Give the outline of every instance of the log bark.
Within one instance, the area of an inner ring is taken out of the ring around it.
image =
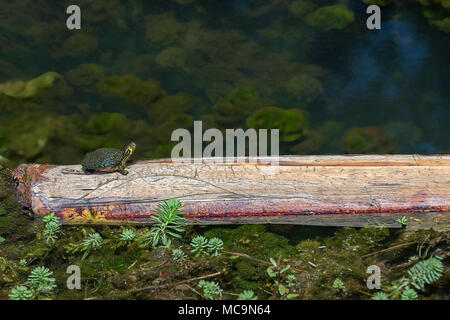
[[[155,213],[156,206],[164,200],[176,197],[185,205],[183,211],[191,224],[270,223],[345,226],[362,226],[371,221],[394,227],[401,225],[395,220],[402,216],[439,217],[443,223],[449,223],[450,201],[450,155],[423,156],[415,155],[351,155],[346,156],[280,156],[278,166],[267,164],[270,158],[259,158],[241,159],[223,163],[213,163],[212,159],[193,159],[190,163],[174,162],[167,160],[141,161],[127,166],[128,176],[117,173],[84,174],[79,165],[63,166],[43,164],[24,164],[15,169],[13,175],[16,182],[22,205],[30,209],[37,218],[54,212],[64,223],[81,224],[151,223],[150,216]]]

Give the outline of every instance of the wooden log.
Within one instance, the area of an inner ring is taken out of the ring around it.
[[[449,223],[450,201],[450,155],[423,156],[413,155],[352,155],[348,156],[281,156],[278,166],[265,164],[269,158],[238,159],[244,162],[213,163],[212,159],[194,159],[191,163],[173,162],[169,160],[141,161],[127,166],[129,174],[125,176],[118,173],[84,174],[79,165],[65,166],[30,164],[20,165],[13,173],[23,206],[31,209],[37,218],[54,212],[64,223],[90,224],[151,223],[150,216],[155,213],[156,206],[164,200],[174,198],[181,200],[189,223],[196,224],[267,223],[344,226],[362,226],[371,221],[394,227],[401,226],[395,219],[407,215],[440,217],[442,223]]]

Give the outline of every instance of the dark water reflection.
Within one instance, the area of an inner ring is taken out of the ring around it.
[[[201,1],[137,1],[82,3],[82,31],[70,31],[65,28],[65,3],[51,6],[40,1],[30,5],[26,1],[6,2],[1,5],[2,21],[0,60],[0,83],[21,80],[27,81],[49,71],[62,75],[62,83],[38,92],[30,98],[23,99],[0,93],[1,126],[11,122],[11,128],[0,130],[0,160],[13,165],[25,161],[45,161],[61,163],[78,163],[85,152],[103,146],[122,146],[132,139],[138,143],[137,158],[168,157],[171,148],[170,133],[177,127],[191,128],[193,120],[203,119],[206,127],[230,128],[246,127],[246,120],[258,109],[269,106],[285,109],[297,109],[309,120],[303,125],[285,122],[279,130],[293,130],[297,139],[282,141],[281,153],[296,154],[367,153],[444,153],[450,151],[449,102],[449,34],[428,23],[419,4],[396,1],[382,9],[382,30],[370,31],[365,26],[367,5],[360,1],[340,1],[354,17],[341,27],[327,30],[310,18],[321,6],[336,5],[335,1],[303,1],[304,7],[298,7],[299,1],[259,0],[217,2]],[[249,88],[250,102],[232,92],[240,88]],[[277,123],[268,112],[265,123]],[[241,111],[253,102],[257,109]],[[446,10],[437,6],[438,13],[445,16]],[[224,109],[221,99],[232,105]],[[136,77],[135,86],[126,76]],[[111,116],[111,113],[122,113],[125,117]]]

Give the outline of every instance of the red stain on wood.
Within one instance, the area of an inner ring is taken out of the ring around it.
[[[420,167],[422,171],[424,167],[441,167],[449,174],[450,156],[437,159],[424,157],[407,159],[402,157],[385,160],[367,160],[355,161],[355,157],[348,157],[349,161],[343,160],[341,156],[337,156],[338,160],[318,158],[317,162],[298,159],[280,162],[280,166],[329,167],[356,167],[353,173],[343,173],[344,177],[333,177],[340,185],[336,187],[332,184],[324,188],[323,194],[302,198],[301,193],[296,197],[287,193],[285,198],[269,197],[253,197],[238,196],[224,200],[219,197],[215,199],[203,198],[196,196],[180,198],[184,206],[185,217],[195,223],[214,220],[227,222],[251,220],[256,218],[295,217],[330,215],[388,214],[403,214],[407,215],[434,212],[450,212],[450,193],[442,193],[450,189],[448,184],[437,190],[429,189],[426,179],[422,185],[401,186],[405,192],[398,198],[380,193],[369,201],[370,194],[362,194],[339,196],[339,190],[344,190],[347,179],[365,179],[363,167]],[[33,209],[36,216],[44,216],[53,212],[64,221],[70,223],[96,223],[151,222],[150,218],[156,211],[157,205],[162,201],[127,198],[72,199],[68,198],[57,199],[45,198],[35,192],[34,187],[48,179],[46,173],[53,165],[29,164],[31,165],[20,165],[14,172],[13,176],[17,183],[23,205]],[[399,174],[397,170],[403,170],[400,175],[411,174],[409,170],[392,168],[392,177],[387,176],[377,188],[396,188],[395,174]],[[136,165],[167,166],[190,166],[189,162],[182,164],[166,160],[139,162]],[[256,163],[236,163],[234,165],[261,166]],[[421,171],[415,171],[416,178],[421,175]],[[208,173],[209,177],[214,176],[214,171]],[[167,194],[167,198],[172,198],[172,194]],[[308,175],[315,175],[308,170]],[[252,173],[252,178],[259,173]],[[275,181],[282,184],[286,181]],[[278,188],[274,185],[269,187]],[[226,166],[231,164],[221,164]]]

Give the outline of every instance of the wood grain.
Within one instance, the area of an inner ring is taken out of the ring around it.
[[[280,156],[279,166],[267,165],[269,158],[240,159],[221,163],[213,163],[211,159],[192,159],[191,163],[173,162],[167,159],[137,162],[127,167],[129,174],[125,176],[118,173],[84,175],[79,165],[65,166],[26,164],[19,166],[14,173],[24,206],[30,208],[38,218],[53,212],[68,223],[148,223],[158,203],[169,198],[180,199],[185,205],[184,210],[190,223],[202,224],[257,223],[281,223],[361,226],[370,221],[383,222],[390,226],[398,226],[394,219],[404,215],[437,214],[447,216],[450,211],[450,155],[425,156],[411,155],[354,155],[350,156]]]

